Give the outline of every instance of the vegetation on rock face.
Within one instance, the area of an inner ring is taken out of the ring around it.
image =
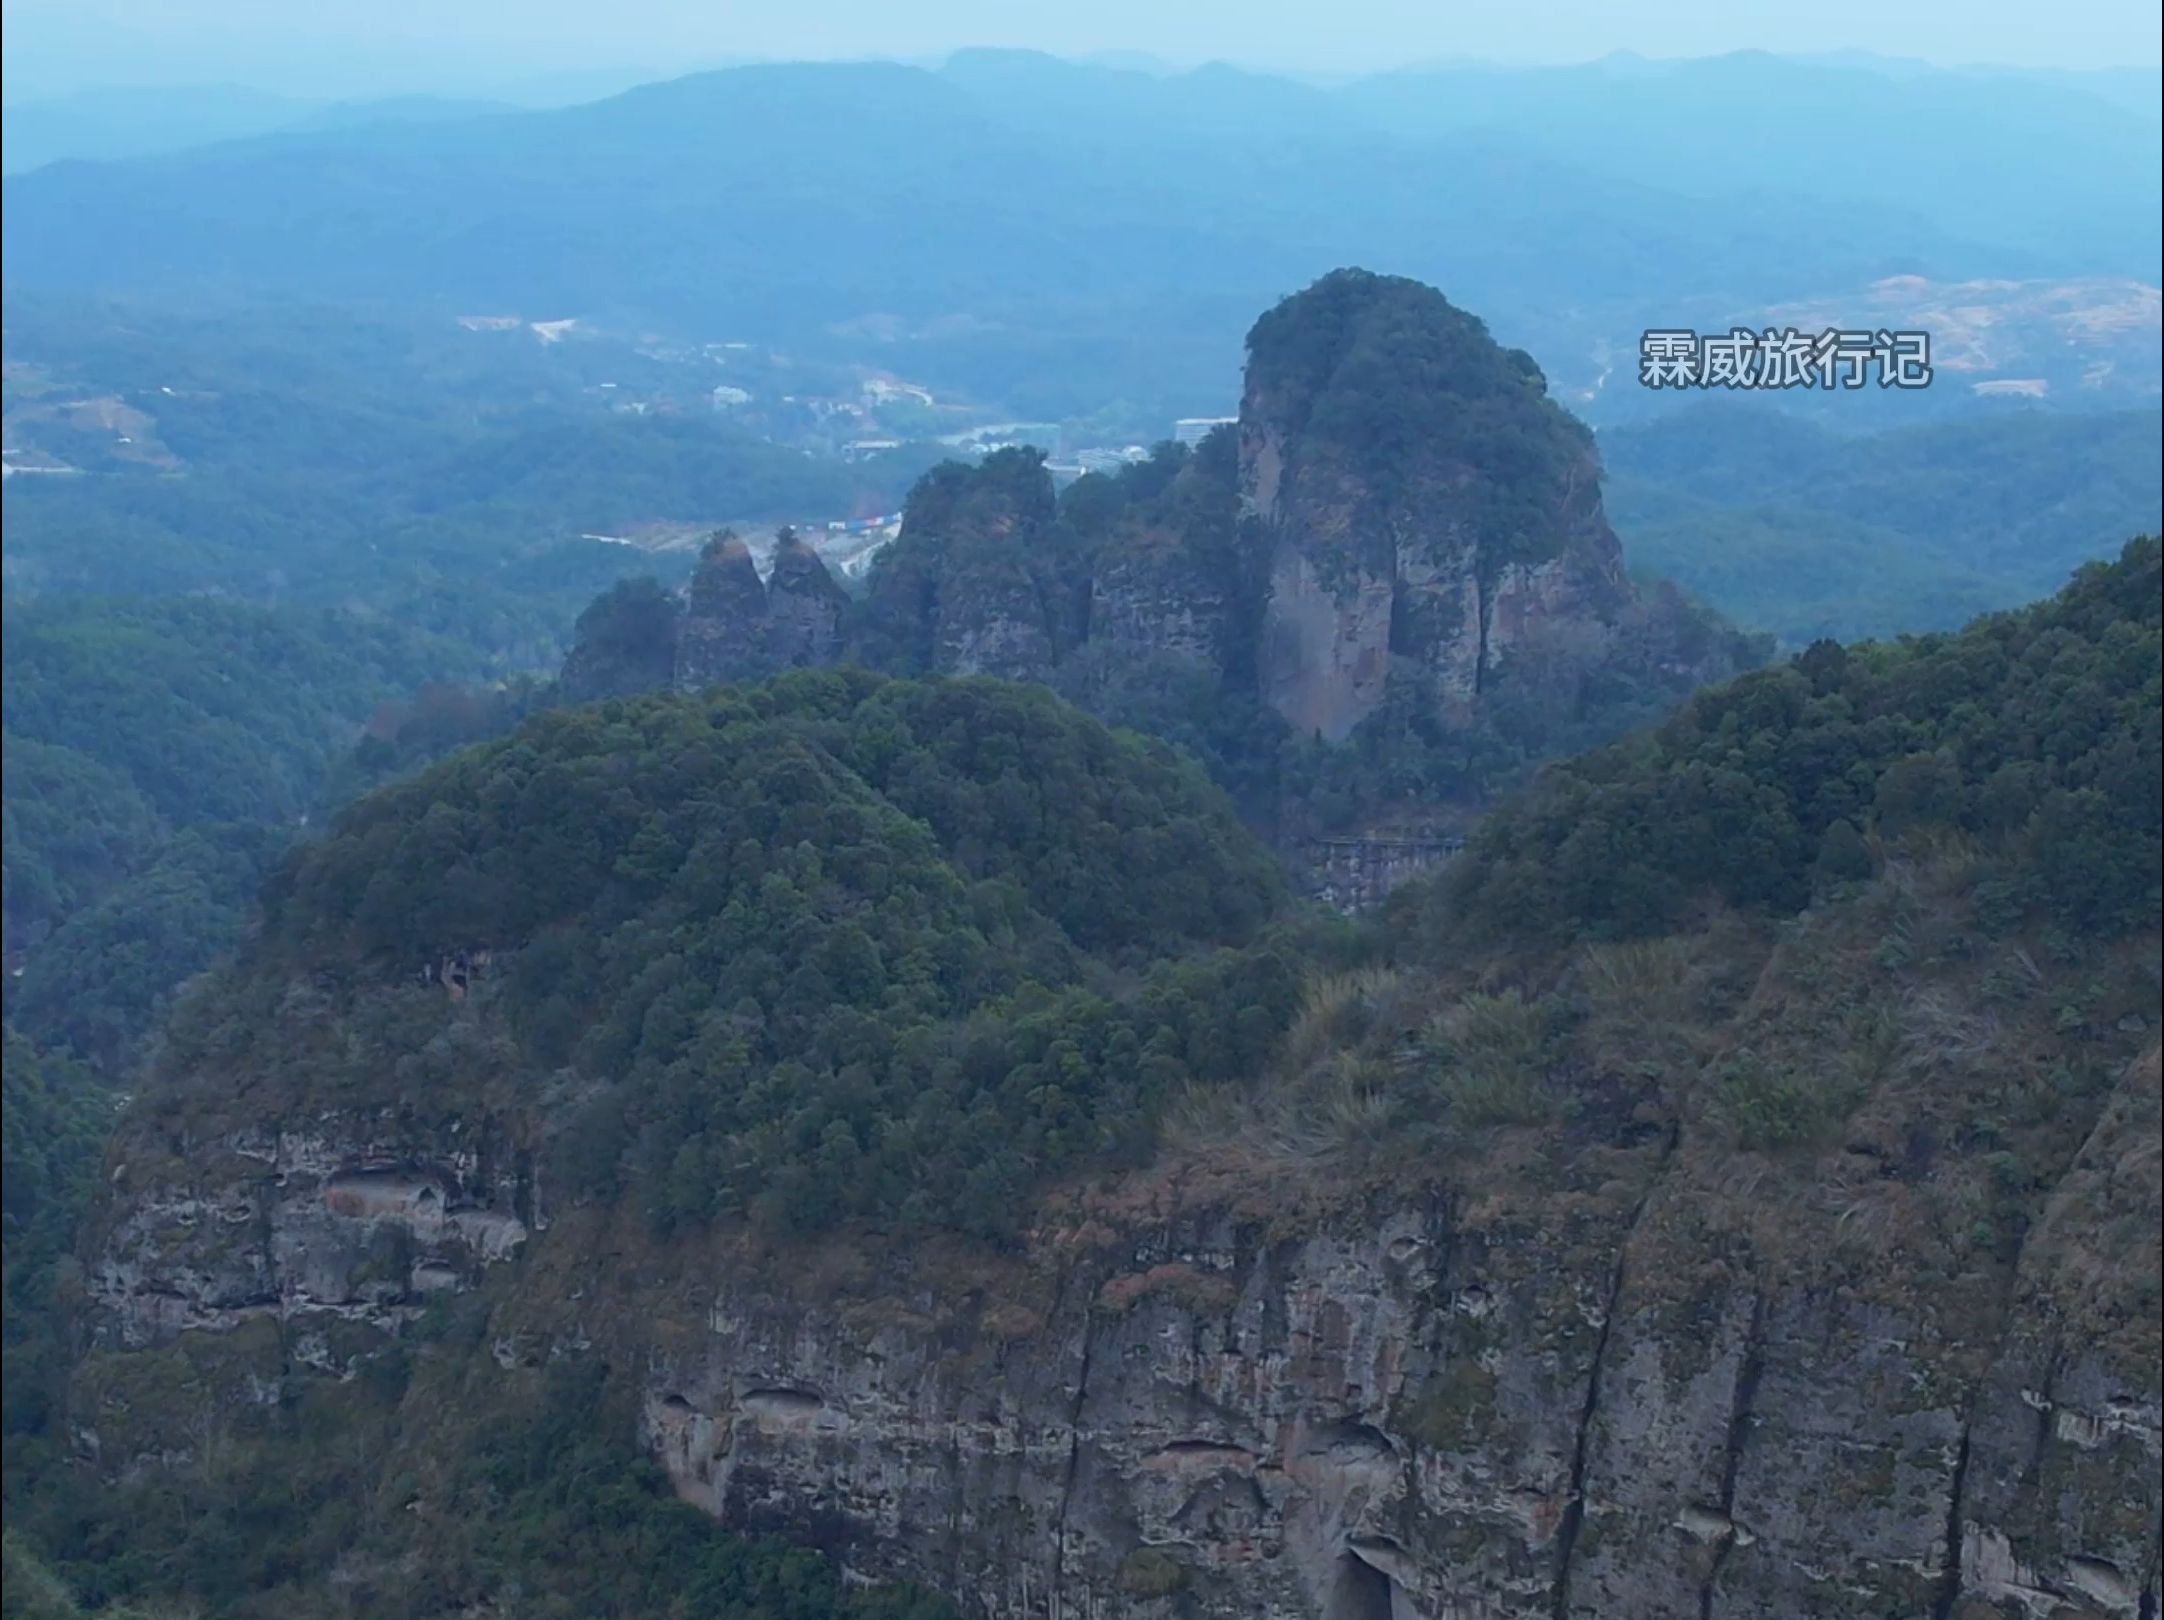
[[[955,1620],[951,1603],[902,1586],[853,1584],[820,1552],[773,1538],[732,1535],[671,1494],[661,1472],[622,1445],[631,1419],[591,1362],[479,1391],[471,1385],[468,1343],[421,1344],[369,1369],[350,1384],[297,1377],[265,1427],[222,1430],[216,1456],[101,1488],[79,1471],[48,1473],[19,1516],[48,1552],[43,1559],[11,1528],[7,1545],[7,1615],[25,1620],[173,1620],[213,1613],[225,1620],[437,1620],[448,1615],[517,1615],[523,1620],[642,1620],[681,1615],[707,1620]],[[172,1365],[170,1387],[142,1391],[146,1399],[181,1399],[192,1369]]]
[[[6,1200],[8,1614],[64,1617],[174,1599],[244,1618],[480,1613],[734,1620],[931,1620],[944,1606],[909,1593],[856,1591],[811,1553],[720,1534],[625,1453],[634,1420],[596,1366],[502,1370],[483,1346],[497,1294],[441,1299],[350,1381],[298,1372],[184,1463],[101,1484],[61,1454],[70,1251],[116,1093],[63,1048],[117,1065],[134,1054],[174,984],[244,937],[245,897],[275,868],[243,959],[180,1007],[140,1116],[156,1131],[392,1104],[423,1123],[500,1110],[543,1150],[550,1196],[661,1243],[742,1222],[776,1238],[1021,1240],[1045,1184],[1145,1159],[1164,1122],[1269,1169],[1358,1166],[1333,1192],[1452,1176],[1601,1175],[1616,1149],[1673,1164],[1674,1201],[1738,1255],[2000,1310],[2010,1277],[2104,1341],[2154,1358],[2155,1258],[2140,1169],[2092,1162],[2073,1282],[2038,1281],[2024,1251],[2097,1121],[2153,1122],[2160,801],[2158,545],[2142,540],[2039,607],[1891,645],[1815,645],[1794,663],[1705,692],[1654,732],[1556,768],[1488,822],[1444,881],[1408,890],[1372,930],[1288,921],[1276,869],[1191,764],[1023,686],[830,670],[669,698],[680,606],[654,582],[620,583],[587,611],[559,688],[397,690],[483,662],[381,622],[191,602],[156,608],[48,600],[8,610],[7,943],[32,947],[8,993]],[[1025,633],[972,644],[1112,719],[1184,746],[1255,816],[1286,830],[1356,821],[1373,804],[1472,793],[1651,711],[1674,687],[1614,674],[1560,696],[1525,677],[1476,729],[1452,728],[1402,691],[1339,748],[1294,740],[1253,695],[1257,572],[1243,548],[1233,436],[1054,490],[1039,456],[1012,451],[929,475],[862,605],[808,580],[861,658],[910,674],[938,671],[976,608]],[[1316,399],[1302,426],[1320,452],[1370,462],[1386,499],[1457,460],[1504,473],[1479,521],[1514,544],[1550,524],[1591,455],[1527,361],[1416,284],[1343,275],[1256,326],[1257,385]],[[82,1387],[185,1404],[228,1342],[196,1334],[152,1351],[78,1360]],[[1407,1405],[1422,1445],[1463,1439],[1491,1404],[1472,1362]],[[1684,604],[1648,596],[1615,633],[1704,653],[1728,633]],[[452,495],[561,481],[522,451],[463,444]],[[325,803],[483,737],[499,737],[349,806],[320,839],[289,850],[289,830]],[[1138,1599],[1185,1589],[1186,1563],[1143,1548],[1119,1572]],[[324,786],[325,768],[373,705],[367,734]]]
[[[32,1466],[27,1454],[50,1445],[49,1427],[60,1391],[65,1351],[55,1290],[59,1263],[71,1252],[77,1221],[95,1185],[95,1173],[117,1106],[113,1092],[92,1070],[63,1056],[42,1051],[10,1026],[4,1034],[4,1149],[0,1149],[0,1253],[4,1253],[4,1333],[7,1369],[1,1425],[11,1481],[18,1468]]]
[[[1023,448],[996,451],[974,466],[951,461],[933,469],[913,487],[903,516],[905,537],[875,559],[860,634],[864,662],[905,675],[938,671],[941,629],[988,606],[1022,621],[1042,648],[1037,670],[1010,672],[1042,674],[1080,632],[1074,547],[1059,521],[1053,486],[1041,453]]]
[[[1171,443],[1113,474],[1087,474],[1056,495],[1039,453],[1017,449],[934,469],[912,493],[900,537],[876,557],[865,592],[842,616],[842,658],[891,673],[920,674],[954,668],[963,637],[981,636],[970,657],[1007,676],[1041,680],[1102,719],[1171,741],[1199,760],[1254,824],[1289,838],[1354,826],[1390,807],[1474,802],[1519,778],[1532,762],[1659,719],[1690,685],[1689,667],[1748,667],[1767,650],[1668,588],[1652,588],[1621,611],[1611,631],[1613,654],[1582,682],[1576,665],[1533,640],[1485,699],[1487,714],[1475,723],[1442,715],[1417,682],[1394,682],[1385,705],[1340,746],[1300,737],[1260,699],[1255,678],[1264,566],[1240,522],[1236,437],[1222,430],[1193,450]],[[587,608],[563,672],[562,694],[584,697],[666,689],[682,610],[656,582],[624,581]],[[1534,390],[1542,419],[1565,417]]]
[[[578,702],[667,690],[673,681],[681,607],[676,596],[648,576],[619,581],[579,613],[558,686],[567,701]]]
[[[1666,1167],[1644,1222],[1674,1231],[1675,1294],[1756,1277],[1803,1276],[1911,1311],[1924,1299],[1963,1343],[1993,1342],[2012,1286],[2088,1337],[2136,1387],[2156,1387],[2155,1134],[2160,844],[2159,544],[2140,539],[2033,608],[1893,645],[1816,646],[1795,664],[1708,689],[1658,733],[1560,765],[1487,819],[1451,868],[1392,897],[1359,972],[1311,974],[1298,1015],[1261,1080],[1234,1096],[1198,1099],[1175,1132],[1183,1150],[1329,1199],[1442,1175],[1463,1189],[1519,1198],[1630,1153],[1656,1153]],[[1437,1430],[1462,1392],[1440,1384],[1413,1403],[1407,1420]]]
[[[1471,501],[1464,514],[1480,538],[1479,562],[1491,573],[1507,562],[1541,562],[1565,535],[1568,521],[1591,505],[1598,465],[1590,431],[1547,396],[1545,380],[1530,354],[1496,345],[1483,323],[1417,280],[1340,269],[1264,314],[1249,334],[1249,400],[1290,401],[1294,414],[1288,423],[1310,464],[1333,464],[1361,483],[1379,510],[1409,510],[1416,502]]]

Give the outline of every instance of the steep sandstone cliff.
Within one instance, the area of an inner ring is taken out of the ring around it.
[[[1340,741],[1381,705],[1391,679],[1412,679],[1435,708],[1467,724],[1512,651],[1539,627],[1570,622],[1590,628],[1587,663],[1605,649],[1604,630],[1628,598],[1618,543],[1601,512],[1598,463],[1588,434],[1551,401],[1530,358],[1498,349],[1479,322],[1417,282],[1340,270],[1268,313],[1253,330],[1239,428],[1241,510],[1256,524],[1268,584],[1258,665],[1265,696],[1299,731]]]
[[[1420,283],[1346,269],[1283,301],[1254,326],[1237,429],[1194,455],[1084,482],[1059,506],[1035,456],[1005,451],[978,469],[942,468],[913,494],[900,537],[876,566],[859,655],[883,668],[1059,679],[1072,661],[1169,660],[1211,673],[1232,701],[1259,699],[1298,737],[1341,743],[1390,703],[1417,723],[1542,751],[1538,730],[1561,717],[1600,730],[1600,710],[1621,687],[1676,695],[1736,670],[1748,655],[1734,636],[1707,636],[1680,602],[1635,594],[1601,505],[1599,465],[1590,434],[1550,399],[1530,357],[1497,346],[1480,322]]]
[[[766,587],[768,661],[775,670],[830,664],[838,657],[841,643],[842,617],[848,605],[848,595],[810,545],[790,529],[778,534]]]
[[[2154,1053],[2123,1078],[2005,1283],[1926,1279],[1898,1252],[1876,1278],[1757,1253],[1715,1158],[1618,1113],[1558,1170],[1515,1143],[1513,1174],[1307,1211],[1199,1163],[1050,1204],[1024,1255],[775,1261],[733,1241],[661,1250],[587,1209],[552,1220],[504,1120],[351,1112],[167,1139],[165,1157],[133,1157],[90,1270],[95,1345],[80,1374],[79,1439],[110,1469],[186,1465],[219,1425],[265,1420],[293,1378],[345,1378],[388,1350],[432,1298],[477,1289],[489,1312],[480,1347],[506,1377],[567,1357],[602,1356],[637,1382],[646,1444],[685,1496],[728,1524],[820,1539],[861,1571],[930,1581],[991,1620],[1150,1615],[1296,1620],[1898,1616],[2014,1620],[2155,1613],[2160,1419],[2150,1323],[2098,1334],[2082,1300],[2101,1255],[2087,1214],[2108,1183],[2129,1223],[2156,1218]],[[1840,1244],[1838,1210],[1805,1217]],[[169,1388],[181,1350],[192,1381]]]

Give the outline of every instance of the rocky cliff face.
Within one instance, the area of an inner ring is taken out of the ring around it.
[[[1212,567],[1176,531],[1137,525],[1100,555],[1090,578],[1088,642],[1111,659],[1166,657],[1217,678],[1226,674],[1239,610],[1239,580],[1227,570]]]
[[[1628,598],[1618,544],[1601,511],[1598,462],[1586,432],[1549,399],[1530,359],[1498,349],[1479,322],[1419,283],[1343,270],[1277,307],[1254,328],[1239,427],[1241,509],[1255,526],[1267,584],[1258,669],[1265,697],[1299,731],[1338,741],[1381,705],[1392,679],[1416,682],[1426,701],[1463,724],[1527,634],[1560,623],[1585,627],[1588,663],[1606,648],[1605,628]]]
[[[1374,909],[1403,883],[1439,868],[1462,848],[1462,838],[1452,834],[1396,828],[1305,840],[1298,853],[1308,878],[1307,890],[1339,912],[1353,913]]]
[[[706,542],[689,583],[685,610],[677,629],[675,685],[691,691],[713,683],[752,676],[760,672],[766,658],[768,604],[766,592],[746,543],[734,533],[721,533]]]
[[[770,663],[779,670],[833,663],[840,651],[842,617],[849,598],[815,551],[793,531],[784,530],[778,537],[767,582],[767,650]]]
[[[812,548],[789,529],[778,535],[769,576],[762,582],[747,544],[732,532],[717,534],[706,545],[689,583],[684,610],[676,628],[675,686],[686,691],[725,681],[758,677],[791,668],[830,663],[838,656],[847,595]]]
[[[1352,1196],[1255,1178],[1222,1156],[1183,1159],[1046,1204],[1025,1252],[764,1256],[733,1238],[662,1247],[589,1207],[546,1214],[526,1120],[368,1108],[133,1132],[88,1264],[90,1352],[78,1373],[77,1442],[109,1471],[192,1464],[218,1428],[273,1409],[294,1378],[348,1379],[394,1347],[432,1300],[465,1296],[487,1316],[475,1344],[507,1376],[568,1357],[601,1356],[637,1385],[643,1442],[686,1498],[727,1523],[817,1539],[864,1573],[922,1579],[989,1620],[1161,1615],[1207,1620],[1672,1620],[1672,1616],[2062,1620],[2157,1613],[2160,1416],[2155,1344],[2158,1088],[2154,1050],[2125,1074],[2005,1272],[1934,1271],[1936,1239],[1884,1230],[1910,1196],[1873,1173],[1739,1197],[1736,1161],[1689,1127],[1649,1128],[1627,1088],[1560,1135],[1529,1138],[1429,1190]]]
[[[902,673],[978,674],[1043,681],[1074,640],[1069,582],[1061,577],[1056,507],[1049,478],[1033,451],[998,451],[976,469],[953,463],[934,470],[913,490],[905,510],[902,534],[875,566],[856,651],[870,664]]]
[[[1058,510],[1033,457],[1010,451],[979,470],[943,469],[914,496],[900,537],[876,573],[866,658],[908,671],[984,672],[1044,679],[1073,658],[1171,660],[1211,672],[1233,697],[1260,697],[1299,736],[1342,742],[1391,699],[1449,729],[1508,728],[1528,703],[1575,714],[1596,682],[1688,687],[1734,670],[1738,650],[1712,637],[1686,652],[1679,627],[1637,604],[1602,506],[1592,437],[1551,400],[1531,358],[1499,348],[1479,321],[1416,282],[1341,270],[1276,307],[1254,327],[1237,433],[1177,470],[1141,469]]]
[[[1592,437],[1551,400],[1532,360],[1495,344],[1480,322],[1418,282],[1341,270],[1279,305],[1254,326],[1238,427],[1056,493],[1041,455],[1019,448],[933,469],[910,493],[899,537],[875,560],[863,598],[852,602],[810,549],[785,536],[764,584],[741,542],[719,535],[699,561],[675,635],[674,682],[680,689],[837,661],[897,674],[984,675],[1046,683],[1103,718],[1176,739],[1197,751],[1291,855],[1309,837],[1481,800],[1500,762],[1588,746],[1655,719],[1694,688],[1755,662],[1756,649],[1669,591],[1634,591],[1603,513]],[[623,648],[574,650],[563,689],[590,698],[635,682],[647,671],[635,622]],[[1348,743],[1360,744],[1318,764],[1308,745]],[[1397,860],[1372,866],[1377,882],[1416,869]],[[586,665],[625,672],[614,683],[593,679]],[[1364,904],[1378,883],[1352,883]]]

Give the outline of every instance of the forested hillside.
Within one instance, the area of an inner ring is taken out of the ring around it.
[[[1409,8],[1001,8],[1003,38],[1097,40],[1092,57],[954,47],[974,6],[245,7],[240,0],[8,4],[0,259],[0,981],[5,1042],[0,1168],[0,1620],[2160,1620],[2164,1615],[2164,300],[2164,89],[2145,16],[1879,17],[1550,15]]]
[[[2089,564],[2060,595],[2028,609],[1981,619],[1960,632],[1848,648],[1822,641],[1791,662],[1700,695],[1646,736],[1548,769],[1528,803],[1482,827],[1448,885],[1459,916],[1517,937],[1627,937],[1670,930],[1709,896],[1748,910],[1791,913],[1828,885],[1859,880],[1875,870],[1866,835],[1891,839],[1929,828],[1976,841],[1968,857],[1979,913],[2006,922],[2040,913],[2064,940],[2109,939],[2154,927],[2160,902],[2159,827],[2164,824],[2164,762],[2159,759],[2160,652],[2158,543],[2133,541],[2114,565]]]
[[[1837,419],[1729,400],[1685,409],[1653,422],[1614,427],[1601,435],[1611,511],[1637,572],[1675,581],[1743,626],[1776,634],[1790,651],[1825,637],[1843,640],[1954,628],[1978,613],[2018,606],[2053,591],[2081,563],[2110,556],[2124,535],[2153,529],[2164,511],[2157,412],[2056,413],[2034,408],[1999,410],[1962,420],[1868,433],[1840,431]]]
[[[310,971],[366,983],[454,973],[485,977],[517,1038],[502,1075],[567,1069],[596,1091],[567,1148],[563,1184],[582,1193],[629,1191],[661,1229],[746,1213],[788,1231],[862,1216],[1008,1234],[1033,1183],[1077,1158],[1141,1144],[1165,1098],[1186,1083],[1230,1078],[1261,1058],[1289,1010],[1290,970],[1267,950],[1243,952],[1282,903],[1282,879],[1194,769],[1161,748],[1116,738],[1041,692],[986,683],[898,684],[843,671],[791,676],[767,686],[559,712],[360,802],[274,879],[243,985]],[[191,1064],[216,1051],[242,1067],[302,1059],[312,1043],[256,1006],[214,1001],[187,1014],[170,1038]],[[405,992],[376,1037],[397,1045],[405,1019],[442,990]],[[370,1080],[379,1059],[363,1056],[325,1099]]]
[[[1034,1188],[1073,1165],[1145,1154],[1166,1101],[1187,1085],[1226,1082],[1264,1058],[1296,993],[1287,940],[1267,931],[1285,902],[1277,870],[1190,763],[1093,723],[1044,692],[986,682],[902,683],[822,671],[697,698],[660,697],[554,713],[352,806],[320,841],[290,854],[267,890],[265,924],[230,974],[179,1012],[163,1050],[158,1108],[255,1111],[240,1093],[186,1079],[200,1061],[305,1082],[331,1111],[378,1105],[447,1119],[498,1086],[508,1109],[567,1108],[543,1168],[557,1199],[621,1207],[648,1243],[753,1225],[783,1236],[865,1225],[1013,1243]],[[187,1591],[233,1615],[323,1613],[310,1573],[339,1546],[373,1548],[369,1612],[429,1615],[543,1582],[547,1616],[645,1615],[676,1601],[725,1618],[937,1616],[931,1600],[841,1594],[817,1557],[713,1536],[622,1449],[623,1393],[569,1367],[508,1406],[477,1390],[486,1436],[431,1418],[449,1510],[409,1559],[403,1515],[332,1455],[296,1490],[288,1454],[301,1426],[371,1424],[389,1448],[401,1402],[438,1402],[470,1375],[471,1318],[439,1311],[409,1372],[311,1393],[240,1438],[234,1473],[102,1498],[66,1468],[26,1417],[19,1488],[37,1487],[32,1523],[64,1580],[91,1599]],[[26,1159],[80,1177],[75,1139],[26,1110]],[[444,1005],[485,1009],[496,1034],[454,1056],[431,1029]],[[331,999],[297,1020],[260,1002],[269,985],[306,980]]]
[[[6,695],[5,901],[9,1018],[35,1037],[111,1063],[134,1052],[173,986],[234,943],[267,864],[322,804],[327,779],[377,705],[428,680],[473,675],[482,662],[471,650],[387,623],[329,611],[284,613],[213,600],[60,598],[7,605],[3,648]]]

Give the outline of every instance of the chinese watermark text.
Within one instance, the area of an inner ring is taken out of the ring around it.
[[[1792,327],[1754,331],[1740,327],[1723,334],[1656,329],[1641,334],[1640,382],[1647,388],[1821,389],[1924,388],[1933,380],[1928,332],[1830,329],[1813,335]]]

